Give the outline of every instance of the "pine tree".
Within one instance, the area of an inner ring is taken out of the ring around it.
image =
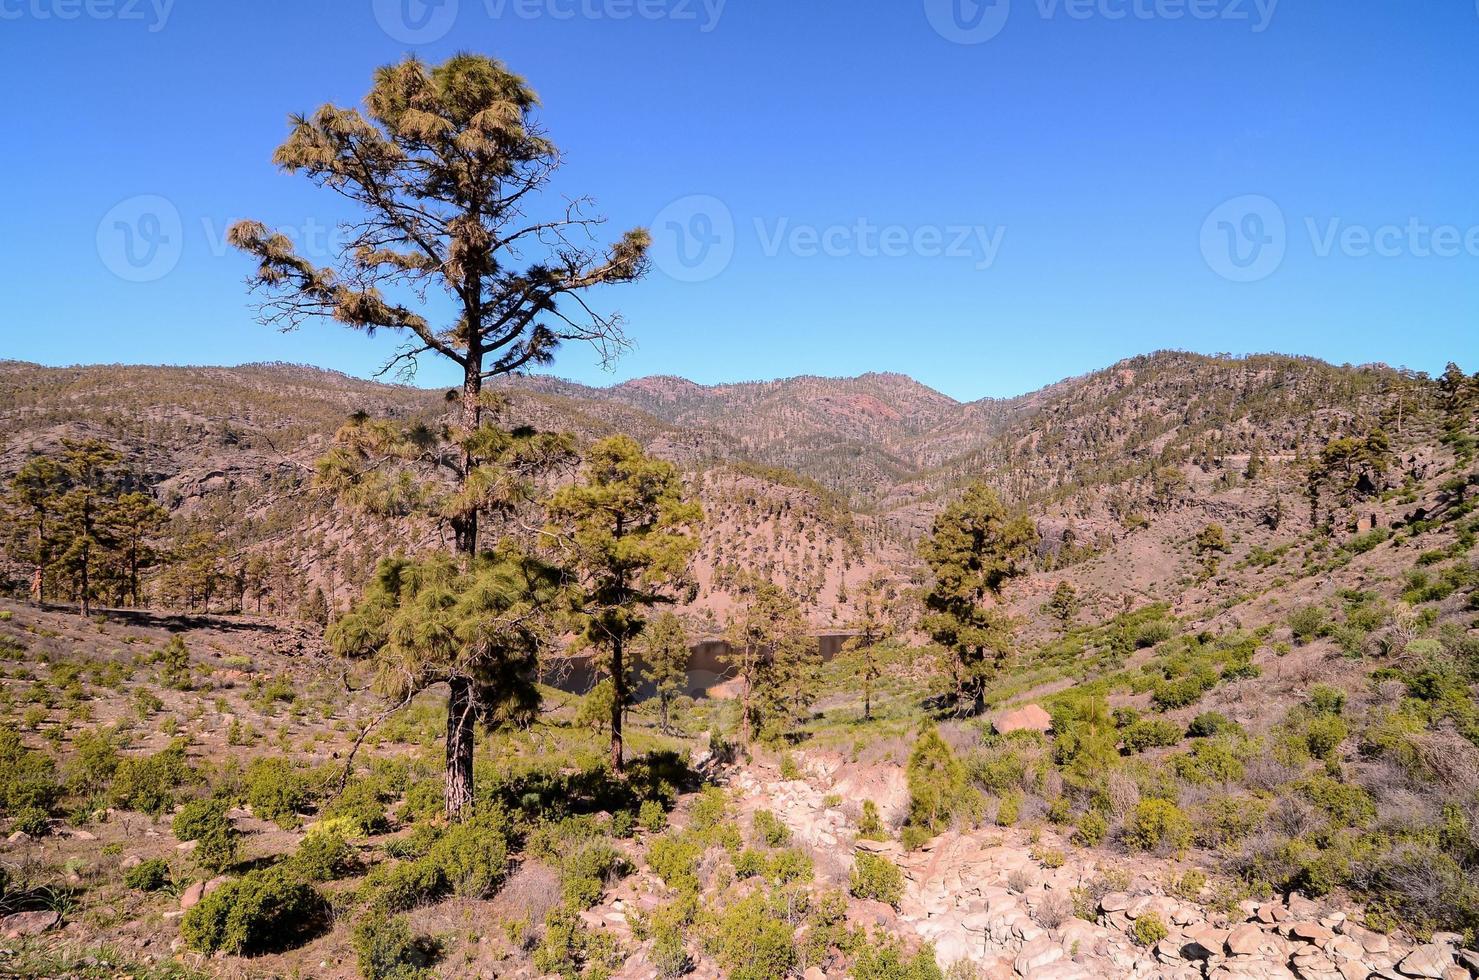
[[[397,557],[381,561],[361,600],[327,630],[328,646],[339,656],[369,662],[375,691],[394,705],[407,706],[417,693],[450,677],[463,679],[469,696],[449,702],[445,799],[454,801],[470,794],[471,743],[459,734],[480,721],[489,729],[530,721],[540,704],[537,684],[539,652],[552,642],[562,622],[564,589],[559,570],[508,547],[466,560],[460,556],[436,555],[421,562]],[[451,757],[466,746],[470,758],[464,760]]]
[[[926,595],[923,626],[951,657],[959,703],[978,713],[984,708],[985,687],[1010,654],[1012,623],[1001,610],[986,605],[988,600],[998,601],[1005,583],[1027,572],[1039,535],[1026,516],[1010,514],[990,488],[979,484],[969,488],[962,499],[949,505],[936,519],[932,533],[920,551],[935,580]]]
[[[56,461],[46,456],[36,456],[26,461],[12,479],[5,502],[11,529],[8,549],[13,557],[31,565],[33,572],[32,594],[38,603],[44,602],[46,584],[57,549],[57,531],[55,524],[57,501],[65,487],[65,474]]]
[[[610,758],[613,772],[623,771],[622,716],[629,699],[627,651],[646,626],[645,609],[675,601],[673,593],[699,544],[693,530],[703,516],[699,506],[687,499],[679,474],[671,463],[650,458],[630,436],[615,436],[596,443],[587,454],[583,481],[559,490],[548,506],[550,529],[565,562],[579,575],[585,641],[605,654],[607,674],[613,685]]]
[[[118,451],[99,440],[64,441],[62,468],[68,488],[56,501],[57,525],[63,549],[56,560],[58,568],[72,579],[83,617],[90,615],[95,585],[95,574],[110,546],[104,516],[119,495],[122,482],[122,458]]]
[[[423,431],[424,449],[452,454],[456,491],[442,511],[464,564],[475,560],[485,495],[498,495],[499,485],[480,482],[496,434],[485,423],[485,381],[550,361],[562,341],[588,341],[605,358],[626,346],[620,315],[598,313],[584,295],[601,286],[635,281],[647,271],[648,232],[633,229],[607,249],[588,244],[601,219],[588,213],[589,200],[579,198],[548,218],[529,215],[561,164],[560,153],[538,125],[536,96],[525,81],[492,58],[462,53],[433,68],[414,58],[377,70],[364,113],[327,104],[309,117],[294,117],[290,137],[277,149],[274,162],[340,194],[365,213],[331,269],[318,267],[296,253],[290,239],[252,220],[232,226],[230,240],[259,260],[255,283],[268,294],[263,321],[291,327],[310,317],[328,318],[368,333],[389,329],[407,340],[385,369],[413,373],[421,355],[431,353],[452,364],[461,376],[459,425],[443,439]],[[473,682],[457,673],[449,675],[449,730],[448,759],[460,772],[448,781],[447,816],[461,820],[472,804]],[[384,285],[414,296],[431,290],[451,298],[455,314],[442,326],[381,293]],[[373,483],[381,491],[415,493],[409,480]],[[525,255],[539,255],[539,261],[520,267]]]
[[[1058,583],[1045,608],[1048,613],[1057,621],[1062,632],[1067,633],[1071,626],[1079,608],[1079,599],[1077,591],[1072,584],[1065,580]]]
[[[748,746],[757,732],[779,730],[814,700],[819,653],[815,639],[810,636],[797,601],[758,573],[742,574],[737,583],[736,607],[731,615],[726,634],[731,660],[741,683],[741,741]]]
[[[654,685],[659,705],[659,729],[665,734],[671,733],[671,706],[683,689],[687,679],[691,650],[682,622],[673,612],[666,611],[653,618],[642,635],[640,652],[643,679]]]
[[[160,542],[169,525],[169,514],[148,496],[137,491],[121,495],[105,512],[103,518],[108,536],[119,555],[130,603],[136,607],[140,605],[140,577],[143,572],[159,564],[164,558]]]
[[[848,626],[854,633],[842,644],[843,659],[851,674],[861,686],[863,698],[863,720],[871,720],[871,705],[874,686],[882,674],[891,650],[889,642],[897,631],[899,611],[889,592],[892,587],[885,576],[878,574],[869,578],[860,588],[855,614]]]

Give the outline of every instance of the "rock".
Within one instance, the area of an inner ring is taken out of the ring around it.
[[[1287,928],[1287,934],[1305,942],[1318,946],[1322,946],[1334,938],[1333,932],[1316,923],[1308,921],[1297,921],[1289,924]]]
[[[1038,704],[1031,704],[999,716],[992,724],[998,734],[1006,734],[1017,731],[1033,731],[1041,733],[1048,733],[1052,728],[1051,715]]]
[[[1251,956],[1256,955],[1264,942],[1265,933],[1256,925],[1250,924],[1245,924],[1232,930],[1225,941],[1225,945],[1229,954],[1233,956]]]
[[[138,866],[142,863],[142,859],[137,854],[132,854],[123,858],[119,865],[122,870],[128,870]]]
[[[803,975],[803,980],[826,980],[826,973],[817,966],[811,966],[806,969]]]
[[[1434,932],[1431,937],[1431,942],[1435,944],[1451,946],[1456,946],[1463,941],[1463,936],[1453,932]]]
[[[61,918],[60,914],[54,911],[26,911],[11,914],[0,919],[0,935],[7,939],[37,936],[58,925]]]
[[[33,838],[28,834],[18,830],[13,832],[8,836],[7,841],[13,844],[19,843],[23,844],[32,842]]]
[[[1128,894],[1121,892],[1110,892],[1103,896],[1100,903],[1101,910],[1105,912],[1112,912],[1123,911],[1130,906],[1132,899]]]
[[[181,893],[179,905],[182,912],[188,910],[198,904],[204,896],[205,882],[194,882]]]
[[[1453,950],[1449,947],[1435,943],[1431,943],[1417,947],[1397,964],[1397,971],[1406,976],[1442,980],[1449,968],[1454,965]]]
[[[1056,962],[1065,958],[1066,954],[1062,947],[1047,936],[1041,936],[1024,945],[1013,964],[1018,974],[1025,976],[1033,970]]]
[[[226,876],[217,876],[205,882],[202,897],[208,896],[232,879]]]

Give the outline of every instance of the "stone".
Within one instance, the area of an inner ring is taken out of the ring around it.
[[[1442,980],[1450,966],[1454,965],[1453,951],[1450,947],[1435,943],[1430,943],[1415,948],[1397,963],[1397,971],[1406,976]]]
[[[204,896],[205,882],[194,882],[181,893],[179,905],[181,911],[186,911],[198,904]]]
[[[33,839],[30,835],[22,831],[17,830],[13,832],[8,836],[7,841],[12,844],[21,843],[30,843]]]
[[[1040,936],[1024,945],[1014,961],[1014,968],[1018,974],[1025,976],[1033,970],[1056,962],[1065,958],[1065,952],[1062,947],[1047,936]]]
[[[1123,911],[1130,906],[1132,899],[1128,894],[1121,892],[1110,892],[1103,896],[1100,903],[1101,910],[1105,912],[1112,912]]]
[[[134,853],[123,858],[119,865],[122,870],[128,870],[139,866],[142,862],[142,858]]]
[[[1017,731],[1032,731],[1046,734],[1051,730],[1052,722],[1050,714],[1038,704],[1030,704],[1000,716],[992,723],[996,732],[1003,735]]]
[[[1322,946],[1334,938],[1333,932],[1314,922],[1306,921],[1295,921],[1288,925],[1287,934],[1305,942],[1318,946]]]
[[[1456,946],[1463,942],[1463,936],[1453,932],[1434,932],[1431,937],[1431,942],[1435,944],[1451,946]]]
[[[1258,953],[1265,940],[1265,933],[1255,924],[1245,924],[1231,930],[1224,944],[1229,954],[1233,956],[1252,956]]]
[[[25,911],[11,914],[0,919],[0,935],[7,939],[37,936],[58,925],[61,918],[60,914],[54,911]]]

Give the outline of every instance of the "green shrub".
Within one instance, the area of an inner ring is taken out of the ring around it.
[[[131,889],[147,892],[157,891],[168,886],[171,881],[170,867],[164,859],[154,858],[143,861],[124,871],[123,878],[124,884]]]
[[[1164,799],[1146,799],[1137,804],[1124,829],[1125,842],[1132,848],[1149,851],[1162,849],[1183,850],[1191,843],[1193,835],[1190,821],[1175,803]]]
[[[300,819],[299,815],[312,800],[306,775],[297,769],[289,759],[273,756],[256,759],[248,766],[244,778],[246,800],[257,818],[272,821],[285,828],[296,826]]]
[[[210,873],[218,873],[232,867],[239,860],[239,835],[227,816],[228,804],[223,799],[191,800],[181,808],[172,821],[172,831],[179,840],[197,842],[191,856],[199,867]]]
[[[1215,736],[1224,732],[1239,733],[1242,728],[1219,712],[1209,711],[1197,715],[1188,726],[1187,735],[1194,738],[1202,738]]]
[[[849,975],[855,980],[946,980],[937,964],[933,948],[927,945],[911,955],[906,955],[897,941],[883,940],[865,945],[858,953]]]
[[[1136,722],[1122,730],[1121,736],[1125,750],[1130,753],[1140,753],[1150,748],[1174,746],[1179,743],[1182,737],[1182,727],[1167,719],[1157,718]]]
[[[1328,620],[1325,611],[1317,606],[1310,605],[1296,608],[1289,614],[1289,624],[1297,644],[1306,644],[1319,637],[1326,628]]]
[[[704,849],[697,841],[688,837],[667,836],[654,839],[647,850],[647,862],[654,872],[670,887],[680,891],[697,890],[699,885],[697,870]]]
[[[661,802],[657,800],[645,800],[640,805],[637,816],[637,825],[649,833],[659,833],[667,827],[667,813]]]
[[[323,819],[335,821],[349,836],[360,837],[383,833],[389,828],[386,804],[383,798],[381,781],[373,779],[360,779],[349,782],[341,793],[324,804],[320,814]],[[436,810],[441,809],[441,788],[438,782],[435,787],[436,793]]]
[[[576,913],[563,906],[551,911],[546,918],[545,933],[533,956],[534,967],[542,974],[558,974],[566,980],[574,980],[583,976],[603,977],[618,961],[614,941],[606,934],[593,932],[585,928]]]
[[[234,955],[249,955],[293,948],[322,924],[325,904],[314,888],[289,869],[280,865],[254,871],[241,878],[226,883],[186,912],[181,925],[181,936],[187,948],[204,953],[223,952]]]
[[[719,915],[717,923],[716,958],[732,980],[771,980],[789,975],[797,965],[798,955],[793,940],[793,926],[775,915],[765,902],[763,896],[756,894],[735,903]]]
[[[750,848],[746,848],[734,857],[734,871],[736,878],[742,880],[750,878],[762,877],[767,873],[769,865],[766,856],[760,851]]]
[[[783,847],[790,843],[791,836],[790,831],[783,822],[770,811],[761,809],[754,812],[753,817],[753,827],[757,843],[770,847]]]
[[[486,898],[495,891],[507,870],[508,842],[500,814],[481,814],[474,819],[448,828],[431,847],[423,861],[436,868],[441,878],[459,897]]]
[[[1225,739],[1203,739],[1195,742],[1190,753],[1175,756],[1171,761],[1177,775],[1189,782],[1201,785],[1220,783],[1225,784],[1237,781],[1243,777],[1245,769],[1243,762]]]
[[[359,863],[355,850],[338,830],[315,829],[306,836],[292,860],[300,873],[310,881],[326,882],[348,876],[358,869]]]
[[[1308,701],[1309,708],[1315,715],[1341,715],[1346,699],[1345,692],[1337,688],[1323,684],[1318,684],[1311,689]]]
[[[418,860],[379,864],[372,867],[364,882],[364,890],[372,907],[387,912],[403,912],[440,897],[448,888],[446,878],[441,868],[436,862],[423,858]]]
[[[61,794],[61,788],[56,781],[54,764],[49,756],[26,747],[16,729],[11,724],[0,724],[0,813],[13,815],[22,811],[34,810],[49,811]]]
[[[355,951],[360,975],[365,980],[420,980],[431,975],[429,968],[436,958],[435,945],[414,935],[404,915],[390,916],[372,909],[356,920],[351,935],[351,942]]]
[[[46,836],[50,831],[50,817],[48,811],[39,807],[24,807],[14,812],[10,826],[11,831],[25,834],[32,837],[39,837]]]
[[[1376,814],[1374,803],[1368,793],[1360,786],[1341,782],[1328,775],[1322,773],[1309,776],[1299,784],[1300,791],[1309,801],[1342,824],[1359,826],[1374,818]]]
[[[1169,936],[1169,930],[1159,914],[1154,912],[1146,912],[1135,920],[1131,928],[1131,938],[1139,945],[1145,947],[1152,946]]]
[[[1096,846],[1104,841],[1108,833],[1108,824],[1104,816],[1097,811],[1092,809],[1085,812],[1079,819],[1074,836],[1074,841],[1083,846]]]
[[[194,773],[188,763],[184,743],[176,740],[171,746],[150,756],[125,758],[118,766],[110,788],[111,803],[119,808],[142,812],[158,817],[175,804],[176,789],[194,779]]]
[[[1262,801],[1254,798],[1227,795],[1210,798],[1198,808],[1195,823],[1197,843],[1205,847],[1218,848],[1237,843],[1252,833],[1262,822],[1266,807]]]
[[[1306,739],[1310,754],[1317,759],[1328,759],[1348,736],[1349,732],[1346,724],[1341,717],[1330,715],[1321,715],[1311,720],[1306,727]]]
[[[589,908],[598,902],[607,882],[622,871],[626,862],[615,849],[601,841],[594,841],[571,853],[561,863],[563,901],[572,909],[581,910]]]
[[[783,885],[794,882],[810,882],[814,876],[814,866],[811,857],[805,852],[795,848],[786,848],[775,851],[770,857],[767,872],[772,882],[778,885]]]
[[[1020,793],[1012,792],[999,797],[995,820],[995,824],[1002,827],[1013,826],[1019,818],[1022,797]]]
[[[228,823],[227,812],[230,806],[227,801],[219,799],[199,799],[186,802],[175,815],[172,821],[171,829],[174,836],[181,841],[194,841]]]
[[[863,839],[874,840],[885,840],[887,836],[886,830],[881,819],[876,803],[870,799],[865,799],[862,805],[861,817],[858,824],[858,836]]]
[[[947,828],[956,817],[967,815],[979,806],[973,791],[967,784],[964,770],[934,726],[930,725],[922,730],[909,759],[906,772],[910,796],[909,824],[936,833]]]

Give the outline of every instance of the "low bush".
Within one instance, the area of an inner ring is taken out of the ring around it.
[[[481,814],[474,819],[448,828],[430,848],[421,862],[435,868],[437,874],[458,896],[470,898],[485,898],[493,893],[507,872],[508,842],[500,814]]]
[[[783,847],[790,843],[791,835],[789,830],[783,822],[771,811],[762,809],[754,812],[752,820],[756,843],[769,847]]]
[[[789,975],[797,967],[798,955],[793,939],[793,926],[776,915],[767,905],[762,895],[756,894],[737,902],[719,914],[715,925],[714,950],[716,958],[732,980],[771,980]]]
[[[1150,748],[1175,746],[1182,738],[1182,727],[1167,719],[1157,718],[1135,722],[1121,731],[1121,738],[1126,753],[1140,753]]]
[[[1169,936],[1169,930],[1159,914],[1154,912],[1146,912],[1135,920],[1130,930],[1132,939],[1139,945],[1145,947],[1152,946]]]
[[[381,911],[371,910],[356,920],[350,935],[360,974],[366,980],[418,980],[431,975],[430,967],[438,955],[435,944],[415,936],[404,916],[388,916]]]
[[[568,855],[561,863],[562,891],[564,900],[569,907],[576,910],[585,910],[598,902],[608,881],[620,874],[625,866],[625,860],[614,848],[602,841],[593,841]]]
[[[315,829],[306,836],[293,858],[294,866],[307,880],[321,882],[336,880],[353,874],[359,867],[358,855],[340,831]]]
[[[244,777],[245,797],[255,816],[261,819],[270,820],[285,828],[296,826],[300,819],[300,813],[307,808],[311,798],[307,776],[295,767],[289,759],[273,756],[254,760],[248,767]]]
[[[1127,822],[1124,831],[1125,841],[1132,848],[1148,851],[1163,850],[1184,850],[1193,840],[1193,828],[1188,818],[1175,803],[1164,799],[1145,799],[1138,804]]]
[[[233,955],[248,955],[285,950],[294,947],[321,926],[325,910],[324,902],[315,890],[291,869],[278,865],[254,871],[241,878],[226,883],[186,912],[181,924],[181,936],[187,948],[204,953],[224,952]]]
[[[123,874],[124,884],[131,889],[147,892],[157,891],[168,886],[171,881],[170,867],[165,860],[157,858],[145,860],[134,866],[126,869]]]
[[[119,763],[109,790],[110,800],[115,807],[146,813],[158,817],[175,804],[177,790],[194,779],[195,773],[188,763],[184,743],[176,740],[171,746],[150,756],[126,758]]]
[[[855,898],[872,900],[897,908],[904,897],[904,873],[890,860],[880,854],[871,854],[866,851],[858,851],[858,855],[853,860],[852,873],[846,883]]]

